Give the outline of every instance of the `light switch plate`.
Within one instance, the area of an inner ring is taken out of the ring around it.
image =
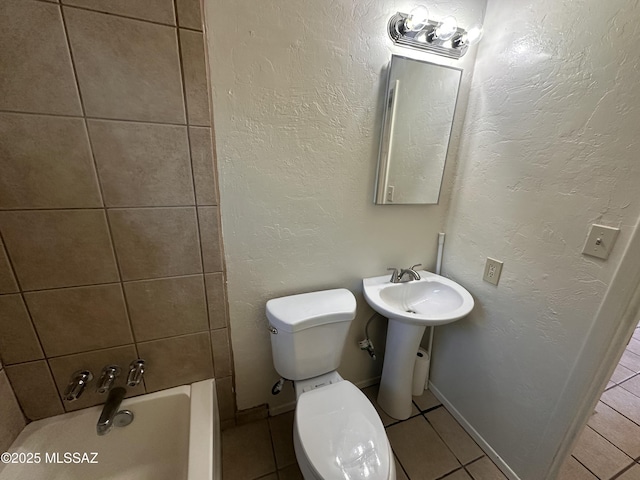
[[[483,280],[495,285],[499,285],[498,284],[501,272],[503,266],[503,262],[488,257],[486,263],[483,278]]]
[[[582,252],[584,254],[594,256],[603,259],[607,259],[612,249],[620,230],[617,228],[601,225],[593,224],[591,228]]]

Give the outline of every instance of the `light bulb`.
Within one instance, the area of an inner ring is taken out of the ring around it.
[[[422,5],[418,5],[411,10],[408,17],[405,19],[404,26],[407,31],[419,31],[427,25],[428,21],[428,9]]]
[[[445,41],[450,39],[454,36],[457,31],[457,23],[456,19],[452,16],[446,16],[442,21],[439,26],[435,29],[434,38],[440,40]]]
[[[479,42],[483,35],[483,29],[481,24],[476,23],[470,27],[466,34],[466,43],[470,45],[475,44]]]

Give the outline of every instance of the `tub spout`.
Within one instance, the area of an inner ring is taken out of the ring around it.
[[[97,424],[97,434],[101,436],[107,434],[113,426],[113,421],[120,408],[121,403],[126,393],[126,389],[121,387],[116,387],[110,391]]]

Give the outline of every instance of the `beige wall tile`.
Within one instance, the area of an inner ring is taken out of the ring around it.
[[[39,342],[22,298],[18,293],[13,295],[0,295],[0,352],[5,364],[11,364],[29,361],[43,358],[43,353]]]
[[[202,273],[201,257],[197,233],[195,208],[181,207],[177,208],[116,209],[109,211],[109,218],[123,280],[134,280]]]
[[[4,370],[0,371],[0,425],[3,425],[0,429],[0,452],[6,451],[26,424],[25,420]]]
[[[205,274],[205,280],[207,292],[207,297],[209,314],[210,328],[213,329],[223,328],[227,326],[227,312],[224,275],[223,273]]]
[[[228,333],[228,329],[225,328],[211,331],[212,348],[214,363],[214,370],[216,378],[228,376],[232,374],[232,365],[231,352]]]
[[[59,8],[55,5],[32,1],[18,0],[1,0],[0,5],[0,64],[0,93],[0,109],[5,110],[54,114],[82,115],[80,102]]]
[[[460,462],[465,465],[476,459],[480,458],[484,453],[475,442],[445,408],[439,408],[425,414],[428,420],[449,448]]]
[[[223,479],[256,479],[262,476],[276,471],[267,419],[233,428],[222,432],[222,457]]]
[[[7,250],[23,289],[28,290],[113,282],[119,279],[104,212],[100,210],[70,210],[60,211],[28,211],[0,212],[0,225]]]
[[[65,7],[64,12],[85,110],[88,116],[117,119],[180,123],[185,123],[184,104],[176,34],[175,28],[88,11]]]
[[[62,0],[62,4],[77,6],[94,10],[104,12],[157,22],[166,24],[175,25],[175,17],[173,4],[172,0],[111,0],[107,1],[101,0]]]
[[[64,413],[63,407],[50,371],[46,361],[39,361],[10,366],[6,370],[17,398],[26,416],[30,420],[36,420]]]
[[[387,434],[394,451],[410,478],[420,478],[426,480],[431,480],[439,478],[455,470],[461,466],[427,421],[421,416],[417,416],[406,421],[387,427]],[[418,450],[415,445],[421,445]],[[423,453],[429,451],[429,456]]]
[[[295,412],[291,411],[286,413],[275,416],[268,419],[271,433],[277,468],[281,469],[289,465],[295,464],[296,460],[293,442],[293,438],[294,418]]]
[[[182,126],[109,121],[89,120],[89,130],[93,149],[103,190],[105,204],[112,207],[133,206],[164,206],[193,205],[195,201],[188,142],[187,128]]]
[[[138,343],[138,351],[141,357],[147,361],[145,376],[145,384],[150,392],[187,384],[213,377],[213,369],[211,353],[210,336],[208,332],[194,334],[142,343]]]
[[[200,0],[176,0],[179,26],[198,30],[202,30],[202,20],[201,15]]]
[[[203,275],[167,278],[124,283],[124,287],[135,337],[138,342],[204,331],[208,330],[208,324]]]
[[[114,386],[126,387],[127,397],[146,393],[143,382],[135,387],[125,386],[130,363],[138,357],[134,345],[119,347],[77,354],[49,359],[49,363],[52,371],[58,392],[61,397],[74,372],[87,369],[93,373],[94,378],[87,386],[81,397],[74,402],[62,401],[66,411],[73,411],[106,402],[107,394],[101,395],[96,393],[95,389],[104,367],[113,364],[120,366],[122,371],[115,381]]]
[[[204,46],[203,34],[189,30],[180,29],[179,31],[182,56],[182,63],[184,76],[188,118],[189,124],[194,125],[211,125],[210,117]]]
[[[189,127],[189,132],[191,148],[191,153],[196,193],[196,201],[198,205],[215,205],[218,203],[216,189],[217,186],[215,168],[213,160],[213,149],[211,133],[211,129],[207,127]]]
[[[125,306],[121,284],[104,285],[41,291],[25,293],[25,298],[46,355],[52,357],[129,344],[133,341]]]
[[[14,274],[5,250],[4,243],[0,237],[0,294],[13,293],[18,292],[19,290]]]
[[[0,136],[3,140],[0,150],[0,209],[59,208],[101,207],[102,202],[83,118],[74,118],[0,113]]]
[[[223,268],[222,254],[219,221],[220,223],[218,207],[212,206],[210,207],[198,207],[198,214],[200,229],[200,234],[202,245],[202,253],[204,265],[204,270],[206,273],[215,272],[221,272]]]
[[[494,463],[486,456],[464,468],[470,473],[474,480],[506,480],[506,478]]]
[[[235,413],[236,411],[235,396],[233,389],[233,382],[232,377],[226,377],[222,378],[215,378],[219,413],[221,422],[235,422]]]

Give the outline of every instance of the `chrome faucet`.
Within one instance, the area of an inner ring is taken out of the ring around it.
[[[138,385],[141,381],[145,370],[145,361],[142,359],[138,359],[133,361],[130,365],[130,369],[127,378],[127,385],[130,387],[134,387]]]
[[[386,270],[393,271],[390,281],[392,283],[398,283],[402,282],[405,275],[410,275],[412,278],[408,281],[415,280],[420,280],[421,278],[419,274],[413,269],[420,266],[423,264],[416,264],[411,267],[406,269],[401,269],[399,272],[397,268],[390,267]]]
[[[119,411],[121,403],[126,393],[125,387],[116,387],[110,390],[106,403],[105,403],[96,427],[97,431],[97,434],[101,436],[107,434],[113,426],[113,422],[116,415]]]
[[[64,393],[64,400],[71,402],[77,400],[82,394],[88,383],[93,379],[93,375],[90,371],[86,370],[80,370],[73,373]]]
[[[116,379],[119,375],[121,371],[120,367],[117,365],[108,365],[103,368],[101,377],[98,381],[98,384],[95,391],[99,394],[103,394],[108,393]]]

